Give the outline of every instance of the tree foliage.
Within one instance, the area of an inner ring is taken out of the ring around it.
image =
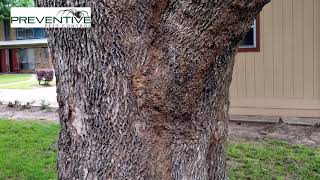
[[[10,8],[13,7],[27,7],[34,6],[34,1],[32,0],[1,0],[0,3],[0,19],[2,19],[10,17]]]

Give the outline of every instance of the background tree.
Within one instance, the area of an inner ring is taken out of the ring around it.
[[[245,35],[256,16],[269,0],[96,0],[88,1],[84,0],[41,0],[39,6],[92,6],[92,29],[48,29],[49,46],[53,56],[57,79],[57,87],[61,127],[58,158],[58,174],[60,179],[211,179],[227,179],[225,145],[228,124],[229,92],[235,55],[240,41]]]
[[[0,20],[6,18],[10,17],[10,8],[13,7],[29,7],[34,6],[34,0],[1,0],[0,3]]]

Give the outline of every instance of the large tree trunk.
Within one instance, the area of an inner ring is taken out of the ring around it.
[[[269,0],[101,0],[54,0],[41,0],[39,6],[92,6],[92,29],[57,29],[48,31],[49,45],[53,56],[57,79],[57,87],[61,127],[58,158],[58,179],[209,179],[226,179],[226,164],[225,143],[227,134],[229,99],[229,87],[232,77],[234,59],[239,43],[249,28],[257,14]]]

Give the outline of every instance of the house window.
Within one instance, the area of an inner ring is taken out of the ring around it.
[[[45,36],[44,29],[42,28],[19,28],[16,30],[16,34],[17,40],[34,39],[40,39],[45,38]]]
[[[30,28],[20,28],[16,30],[16,36],[17,40],[32,39],[33,39],[34,35],[34,30]]]
[[[20,69],[23,70],[34,70],[35,68],[35,58],[34,49],[28,49],[22,48],[24,49],[17,49],[17,56],[18,60],[20,63]]]
[[[45,38],[45,33],[43,28],[35,28],[33,29],[34,33],[34,39],[40,39]]]
[[[239,53],[240,52],[259,52],[260,50],[260,20],[259,15],[254,21],[254,22],[250,29],[244,38],[240,43]]]

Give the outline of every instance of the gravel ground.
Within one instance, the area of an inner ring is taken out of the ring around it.
[[[56,87],[50,87],[46,88],[40,88],[24,90],[16,89],[0,89],[0,101],[5,104],[9,102],[19,101],[20,103],[25,104],[28,102],[33,102],[34,107],[35,106],[40,106],[44,103],[48,104],[52,107],[58,107],[58,104],[56,98]]]

